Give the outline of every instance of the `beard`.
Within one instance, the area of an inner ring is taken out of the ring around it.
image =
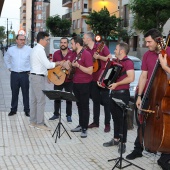
[[[61,47],[60,45],[60,50],[65,50],[69,48],[67,47],[62,45]]]

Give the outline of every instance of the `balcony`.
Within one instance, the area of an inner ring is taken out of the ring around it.
[[[91,13],[92,9],[90,8],[88,9],[82,9],[81,15],[83,16],[87,16]]]
[[[69,13],[68,13],[64,15],[62,15],[62,19],[67,19],[71,20],[72,18],[72,12],[71,12]]]
[[[72,8],[72,0],[62,0],[62,7],[65,7]]]

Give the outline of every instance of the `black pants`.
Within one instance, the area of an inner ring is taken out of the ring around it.
[[[109,91],[110,90],[106,88],[102,88],[97,85],[97,82],[92,81],[90,87],[90,94],[92,98],[93,104],[93,122],[98,125],[99,125],[100,110],[100,106],[101,102],[104,107],[104,111],[105,117],[104,124],[109,126],[111,117],[110,108]]]
[[[114,138],[119,139],[120,137],[120,133],[121,135],[123,131],[123,142],[126,143],[127,139],[127,126],[126,111],[127,113],[126,109],[123,116],[123,109],[111,98],[121,99],[127,106],[128,104],[130,99],[130,95],[129,90],[122,90],[116,91],[117,90],[113,91],[112,90],[110,97],[110,102],[111,112],[114,123]],[[122,129],[122,124],[123,126],[123,128]],[[121,123],[125,123],[123,124]]]
[[[80,84],[78,83],[74,83],[73,86],[73,91],[77,100],[79,101],[77,102],[76,103],[78,108],[79,120],[79,125],[83,128],[81,129],[86,129],[88,128],[89,120],[90,111],[89,108],[89,104],[90,88],[90,83],[84,83]]]
[[[58,86],[56,85],[54,85],[54,90],[63,90],[63,89],[67,92],[68,92],[72,93],[73,83],[71,82],[64,82],[63,84]],[[61,100],[55,100],[54,103],[54,115],[58,116],[59,115],[59,111],[61,103]],[[72,114],[72,101],[66,101],[66,116],[71,116]]]
[[[23,72],[19,73],[11,71],[13,72],[11,72],[10,81],[11,79],[10,83],[12,94],[11,107],[11,111],[16,112],[18,107],[18,97],[20,88],[21,88],[23,99],[24,110],[25,112],[29,112],[30,111],[29,104],[29,77],[28,72]]]

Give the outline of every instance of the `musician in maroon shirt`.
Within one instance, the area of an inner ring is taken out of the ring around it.
[[[68,47],[69,42],[68,38],[64,37],[60,39],[60,50],[56,51],[53,56],[53,62],[57,62],[59,66],[60,65],[64,65],[63,64],[64,59],[66,61],[70,60],[71,54],[72,56],[72,52]],[[65,82],[63,84],[59,85],[54,85],[54,90],[63,90],[63,89],[67,92],[72,92],[72,80],[69,80],[66,76]],[[55,120],[59,118],[59,110],[61,102],[61,100],[55,100],[54,103],[54,115],[48,120]],[[66,101],[66,112],[67,122],[71,123],[72,121],[71,117],[72,115],[72,102],[70,101]]]
[[[114,99],[118,99],[122,100],[125,104],[126,105],[128,105],[130,99],[129,84],[134,81],[134,66],[133,62],[129,59],[128,59],[127,55],[129,51],[129,47],[128,44],[122,42],[117,45],[115,51],[115,55],[118,60],[118,61],[123,67],[123,68],[120,73],[119,77],[116,82],[110,85],[109,88],[111,90],[110,101],[110,105],[111,113],[113,118],[114,124],[114,138],[110,141],[103,144],[104,147],[114,146],[115,145],[119,145],[118,151],[120,154],[121,146],[120,141],[122,137],[122,139],[123,142],[122,153],[124,153],[126,149],[126,145],[125,144],[127,140],[127,128],[126,109],[124,113],[123,110],[119,105],[118,105]]]
[[[71,46],[74,52],[70,61],[72,61],[72,66],[76,68],[75,73],[73,79],[73,91],[78,101],[77,102],[78,111],[79,117],[79,124],[76,128],[71,130],[73,132],[81,132],[81,136],[82,138],[86,138],[87,136],[87,132],[90,112],[89,107],[90,86],[90,84],[91,80],[92,82],[93,63],[91,55],[87,50],[83,49],[83,41],[81,37],[77,36],[78,37],[73,37],[71,40]]]
[[[94,40],[95,36],[92,32],[89,32],[84,34],[83,39],[84,43],[87,47],[87,49],[91,54],[93,58],[98,59],[101,65],[101,67],[97,72],[93,72],[93,80],[91,83],[90,92],[91,90],[91,95],[93,103],[93,121],[88,127],[90,128],[99,127],[100,108],[101,100],[104,107],[105,118],[104,122],[105,126],[104,132],[109,132],[110,130],[110,121],[111,117],[110,113],[109,94],[109,89],[105,88],[102,88],[97,85],[97,82],[100,75],[103,70],[108,59],[112,57],[109,50],[105,44],[100,53],[98,54],[96,53],[98,46],[99,48],[100,43],[96,44]]]
[[[158,30],[154,28],[146,32],[144,36],[146,44],[147,48],[148,46],[148,50],[144,55],[142,61],[142,68],[141,66],[142,72],[139,79],[139,85],[138,93],[136,97],[137,98],[136,105],[139,110],[141,106],[141,99],[144,93],[148,83],[150,79],[155,66],[156,62],[158,58],[158,53],[159,55],[160,63],[162,67],[166,72],[170,73],[170,67],[167,65],[166,56],[163,58],[161,54],[159,54],[159,48],[158,50],[157,46],[156,38],[161,37],[162,37],[161,32]],[[132,160],[144,156],[142,155],[143,149],[143,145],[140,141],[139,136],[139,131],[141,126],[138,122],[137,136],[134,145],[134,149],[131,153],[126,156],[127,159]],[[162,153],[160,159],[158,160],[158,164],[164,169],[169,169],[170,167],[170,163],[167,162],[170,160],[170,154],[166,154]],[[170,57],[170,48],[169,46],[166,50],[167,56]],[[138,119],[137,122],[139,121]]]

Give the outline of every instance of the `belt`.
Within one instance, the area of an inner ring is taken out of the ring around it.
[[[12,71],[10,72],[22,74],[23,73],[29,73],[31,71],[27,71],[19,72]]]
[[[45,77],[45,75],[41,74],[31,73],[32,75],[36,75],[40,76]]]
[[[115,94],[122,94],[129,91],[128,89],[124,90],[114,90],[110,93]]]

